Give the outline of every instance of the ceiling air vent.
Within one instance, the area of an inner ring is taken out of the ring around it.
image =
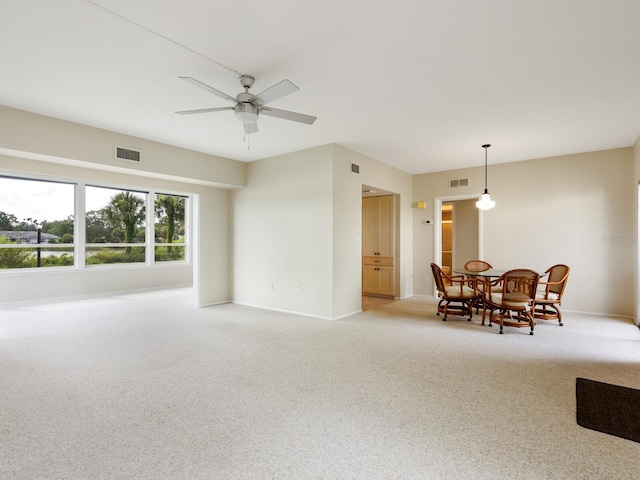
[[[460,188],[469,187],[469,178],[464,178],[460,179],[450,179],[449,182],[449,188],[452,189]]]
[[[360,172],[360,166],[354,163],[351,163],[351,172],[357,174],[361,173]]]
[[[116,158],[118,159],[136,162],[141,162],[141,152],[134,150],[121,147],[116,147]]]

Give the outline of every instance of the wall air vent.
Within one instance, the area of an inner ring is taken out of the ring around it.
[[[115,155],[117,159],[125,160],[135,162],[141,162],[141,152],[139,151],[121,147],[115,146]]]
[[[360,172],[360,166],[354,163],[351,163],[351,172],[357,174],[361,173]]]
[[[469,178],[464,178],[460,179],[450,179],[449,182],[449,188],[452,189],[460,188],[469,187]]]

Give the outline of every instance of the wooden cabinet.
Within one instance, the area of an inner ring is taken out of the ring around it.
[[[370,256],[374,255],[378,256],[393,257],[395,254],[395,227],[394,218],[395,204],[393,196],[382,196],[378,197],[363,197],[363,256]]]
[[[363,271],[362,282],[363,294],[385,296],[395,296],[395,200],[393,196],[381,196],[379,197],[363,197],[363,230],[362,239]]]
[[[363,265],[363,276],[362,280],[363,288],[363,294],[394,297],[395,273],[395,266],[389,266]]]

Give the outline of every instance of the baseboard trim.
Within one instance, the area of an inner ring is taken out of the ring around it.
[[[237,305],[238,305],[265,310],[294,315],[299,316],[324,320],[333,321],[339,320],[362,312],[362,310],[357,310],[353,312],[342,315],[335,317],[329,317],[301,312],[275,308],[262,306],[241,302],[235,301],[230,302]]]
[[[13,302],[4,302],[0,303],[0,309],[5,308],[18,308],[26,306],[58,303],[62,303],[120,296],[168,290],[176,290],[180,289],[193,288],[193,284],[180,284],[178,285],[170,285],[144,288],[92,293],[83,295],[79,295],[58,297],[42,298],[30,300],[24,300]]]

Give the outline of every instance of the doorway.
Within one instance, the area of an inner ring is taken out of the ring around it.
[[[482,215],[480,210],[474,206],[478,196],[448,197],[434,198],[434,258],[436,263],[440,264],[445,272],[452,274],[469,260],[476,259],[482,259],[483,254],[482,243]]]
[[[362,185],[362,230],[361,235],[362,309],[367,310],[394,301],[398,294],[399,285],[398,250],[398,243],[399,197],[396,193],[366,185]]]

